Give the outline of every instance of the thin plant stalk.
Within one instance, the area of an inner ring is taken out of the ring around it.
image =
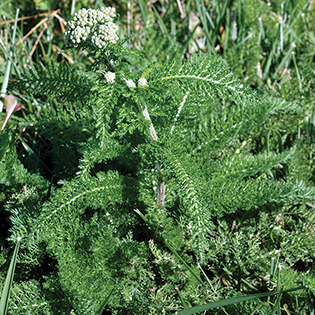
[[[131,42],[130,38],[131,30],[131,4],[130,0],[129,0],[127,4],[127,35],[129,39],[128,42],[129,48],[131,48]]]
[[[156,167],[158,174],[157,200],[157,204],[160,205],[164,206],[165,192],[165,184],[162,179],[162,174],[160,165],[157,162]],[[145,105],[144,107],[140,105],[140,108],[145,119],[149,121],[150,123],[150,135],[152,140],[157,141],[158,139],[154,126],[152,122],[146,106],[145,101],[143,98],[142,100]]]
[[[12,39],[10,53],[9,58],[7,61],[7,65],[5,71],[4,77],[1,90],[1,98],[3,98],[6,96],[7,88],[9,80],[11,68],[11,59],[13,56],[13,49],[15,42],[16,33],[18,17],[19,13],[19,9],[17,9],[16,12],[16,14],[14,26]],[[4,102],[0,101],[0,112],[4,111],[3,110],[3,103]]]

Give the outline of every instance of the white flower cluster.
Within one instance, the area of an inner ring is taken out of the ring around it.
[[[123,79],[126,83],[129,89],[134,88],[136,88],[136,85],[134,81],[130,79],[128,80],[127,81],[124,77]],[[144,78],[140,78],[138,81],[138,87],[144,87],[148,85],[148,83],[146,79]]]
[[[106,47],[108,43],[116,44],[119,38],[117,34],[118,30],[118,27],[113,21],[116,16],[115,8],[105,7],[97,10],[91,9],[82,9],[75,13],[72,20],[67,24],[67,28],[64,34],[65,38],[65,44],[73,47],[79,44],[89,40],[96,46],[101,49]]]
[[[116,76],[114,72],[112,72],[108,71],[105,75],[106,82],[110,84],[111,84],[115,82],[115,78]]]
[[[148,85],[147,80],[145,78],[141,77],[138,81],[138,86],[143,86],[143,87]]]
[[[136,85],[133,80],[129,79],[131,80],[125,80],[125,81],[127,84],[128,88],[136,88]]]

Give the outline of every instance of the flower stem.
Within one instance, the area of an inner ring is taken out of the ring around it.
[[[157,200],[157,204],[160,205],[164,206],[165,192],[165,184],[162,179],[162,174],[160,165],[157,162],[156,166],[158,174]],[[151,139],[155,141],[158,139],[154,126],[152,122],[145,103],[145,99],[143,98],[142,100],[145,105],[144,108],[141,105],[141,110],[143,115],[146,120],[150,121],[150,133]]]

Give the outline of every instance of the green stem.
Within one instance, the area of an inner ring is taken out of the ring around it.
[[[161,168],[159,164],[156,164],[158,175],[157,200],[157,204],[160,205],[164,206],[165,192],[165,184],[162,179],[162,175]],[[142,101],[145,105],[144,107],[140,105],[140,108],[145,119],[149,121],[150,123],[150,135],[152,140],[157,141],[158,139],[154,126],[152,122],[146,106],[145,100],[143,97]]]

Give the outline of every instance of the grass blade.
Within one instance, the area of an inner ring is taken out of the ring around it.
[[[206,19],[206,11],[203,0],[201,0],[201,4],[199,1],[200,0],[196,0],[195,3],[196,6],[203,26],[203,29],[205,32],[207,40],[207,48],[209,53],[213,53],[214,51],[213,43],[210,37],[209,28],[208,30]]]
[[[104,309],[108,302],[111,296],[115,290],[115,286],[109,294],[107,298],[103,301],[98,309],[95,313],[96,314],[102,315],[100,314],[102,314]]]
[[[152,7],[157,19],[158,19],[158,23],[163,34],[163,35],[167,35],[165,36],[169,37],[168,30],[159,14],[154,5],[152,5]]]
[[[203,305],[191,308],[191,309],[180,311],[175,314],[180,315],[189,315],[194,314],[215,308],[234,304],[254,299],[259,298],[266,297],[278,294],[295,291],[305,289],[304,285],[299,287],[293,288],[285,290],[274,292],[268,292],[253,294],[248,295],[240,297],[231,298],[207,304],[208,305]]]
[[[143,19],[145,22],[147,17],[148,11],[148,10],[144,2],[144,0],[138,0],[138,2],[141,13]]]
[[[297,64],[295,56],[295,52],[293,50],[292,53],[291,53],[294,64],[295,70],[296,70],[296,74],[298,79],[299,85],[299,90],[301,93],[302,89],[302,84],[299,70]]]
[[[16,264],[19,247],[21,239],[22,238],[18,237],[16,245],[14,251],[9,268],[4,287],[1,295],[0,308],[0,315],[5,315],[7,312],[8,303],[13,280],[14,273]]]
[[[71,3],[71,16],[73,16],[75,12],[75,10],[76,0],[72,0]]]

